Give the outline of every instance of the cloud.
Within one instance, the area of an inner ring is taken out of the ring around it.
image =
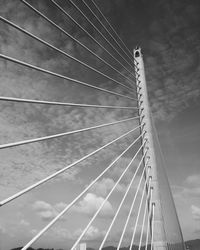
[[[192,205],[191,208],[191,212],[194,220],[200,220],[200,208],[194,205]]]
[[[184,188],[183,193],[189,196],[195,197],[199,197],[200,193],[200,187],[195,187],[197,188]]]
[[[191,175],[186,178],[186,183],[192,186],[196,186],[196,187],[200,186],[200,175]]]
[[[200,189],[199,187],[195,187],[179,186],[175,185],[177,186],[172,185],[174,186],[172,186],[173,192],[173,197],[177,199],[180,199],[182,202],[187,203],[187,199],[199,198],[200,193]]]
[[[0,226],[0,230],[1,234],[3,234],[7,233],[7,231],[4,225],[1,223]]]
[[[108,178],[104,178],[100,181],[96,182],[94,186],[91,189],[91,191],[98,195],[100,195],[104,197],[105,197],[110,190],[111,190],[115,183],[113,179]]]
[[[5,198],[53,173],[85,155],[85,154],[125,132],[132,126],[136,126],[137,122],[128,122],[123,124],[71,136],[22,146],[6,150],[1,150],[0,154],[2,169],[1,198]],[[49,135],[118,120],[132,116],[135,112],[130,111],[99,109],[89,109],[40,105],[1,102],[0,135],[1,144]],[[123,106],[130,105],[130,101],[90,89],[73,83],[13,64],[2,60],[0,70],[0,87],[1,95],[22,98],[67,102],[109,105],[119,105]],[[105,79],[92,74],[86,74],[85,68],[64,57],[7,25],[2,25],[2,35],[0,49],[2,53],[68,76],[89,82],[94,85],[104,87],[120,93],[128,93]],[[5,17],[38,36],[65,51],[77,56],[83,61],[88,60],[88,64],[94,64],[94,58],[74,44],[71,40],[52,27],[49,23],[44,21],[22,3],[18,5],[3,0],[0,12]],[[79,182],[81,178],[77,177],[85,166],[90,167],[96,164],[97,160],[102,160],[101,156],[96,156],[91,159],[60,175],[56,180],[62,178]],[[66,26],[66,21],[61,14],[57,15],[58,10],[45,3],[32,3],[37,8],[51,18],[52,10],[56,18],[55,22]],[[126,137],[123,142],[117,143],[105,153],[103,159],[109,158],[128,144]],[[88,44],[89,40],[84,36],[79,34],[78,30],[70,23],[70,31],[74,34],[83,38]],[[102,70],[107,68],[95,60],[96,66]],[[53,215],[49,212],[43,212],[43,217],[49,218]],[[96,49],[96,45],[90,43],[90,47]],[[113,78],[118,79],[118,75],[113,73]]]
[[[103,178],[103,179],[95,183],[93,187],[91,189],[92,192],[100,196],[105,197],[108,193],[113,187],[115,185],[115,181],[113,179],[109,178]],[[123,192],[125,189],[125,185],[119,183],[116,188],[115,190],[120,191],[118,192]]]
[[[49,242],[53,242],[54,245],[56,241],[57,242],[64,242],[65,245],[71,243],[69,244],[73,244],[76,239],[77,241],[77,239],[83,231],[84,230],[80,228],[73,230],[69,230],[68,228],[59,226],[54,226],[56,227],[51,228],[51,230],[47,231],[46,235],[47,234],[49,238]],[[101,238],[105,235],[105,231],[99,229],[98,227],[94,226],[90,226],[86,233],[84,235],[82,239],[82,241],[98,241],[103,239]],[[35,230],[34,233],[35,234],[37,230]]]
[[[199,23],[199,7],[186,4],[180,1],[174,1],[171,5],[166,1],[158,1],[153,5],[146,1],[140,2],[147,4],[146,10],[148,15],[142,21],[140,25],[136,25],[137,21],[127,17],[132,16],[141,17],[139,8],[130,8],[122,1],[118,1],[112,5],[105,0],[101,5],[111,20],[125,38],[127,31],[129,39],[125,39],[131,47],[139,41],[145,49],[144,54],[151,104],[155,118],[163,120],[170,120],[187,107],[190,101],[195,102],[200,95],[199,86],[198,50],[194,54],[195,42],[199,41],[199,32],[195,32],[194,27]],[[7,196],[22,188],[27,186],[60,169],[100,145],[132,127],[132,122],[130,126],[124,125],[119,127],[115,126],[92,133],[85,134],[45,143],[25,146],[18,149],[6,150],[0,153],[1,163],[2,196]],[[40,105],[23,105],[7,103],[1,107],[0,134],[1,143],[14,141],[46,135],[100,123],[117,120],[124,116],[124,111],[110,112],[106,110],[81,110],[66,108],[49,107]],[[90,90],[75,86],[71,83],[30,70],[18,67],[10,63],[1,62],[1,72],[0,83],[1,95],[38,99],[81,102],[115,105],[131,104],[113,96],[103,95]],[[64,74],[73,76],[100,86],[110,87],[114,90],[119,90],[104,79],[86,73],[86,70],[48,49],[11,28],[2,25],[1,52]],[[29,30],[68,52],[81,58],[94,62],[90,57],[71,42],[36,15],[23,4],[17,4],[11,1],[2,1],[1,14],[9,18]],[[53,205],[40,203],[36,209],[42,219],[48,220],[54,217],[66,204],[62,203]],[[110,173],[110,178],[106,178],[95,187],[93,200],[100,202],[112,187],[114,182]],[[121,148],[126,147],[127,142],[118,144],[101,157],[95,158],[94,162],[83,163],[84,167],[94,166],[97,160],[103,161],[111,155],[116,155]],[[66,20],[62,20],[62,15],[58,15],[57,11],[42,3],[32,3],[51,17],[53,12],[55,19],[61,25],[66,24]],[[184,196],[199,197],[199,186],[186,186],[180,191]],[[90,212],[90,208],[97,209],[85,197],[78,206],[79,210]],[[80,166],[73,170],[67,171],[63,178],[78,180],[77,175],[81,173]],[[70,31],[87,43],[93,45],[75,28],[67,24]],[[122,24],[118,15],[112,15],[113,11],[127,16]],[[116,176],[121,175],[122,168],[115,167],[112,173]],[[135,33],[132,37],[127,27],[132,28],[134,24]],[[125,183],[129,181],[132,173],[128,172]],[[152,12],[153,16],[154,23],[150,22]],[[127,116],[134,113],[126,112]],[[99,232],[93,228],[92,232]],[[126,8],[126,11],[118,11]],[[177,10],[181,10],[178,16]]]
[[[43,201],[37,201],[33,204],[33,208],[41,218],[43,220],[50,220],[54,218],[57,214],[58,213],[54,207],[48,203]]]
[[[21,226],[25,226],[26,227],[30,225],[30,222],[26,221],[28,220],[22,219],[21,220],[19,223]]]
[[[134,227],[132,227],[128,226],[125,232],[122,242],[121,247],[129,246],[130,244],[134,229]],[[122,233],[122,230],[117,230],[115,231],[111,232],[108,237],[106,241],[110,243],[106,243],[108,244],[118,244]],[[133,244],[135,245],[139,244],[140,237],[142,228],[143,227],[139,224],[138,223],[135,235],[134,242]],[[144,242],[144,241],[146,233],[147,233],[145,228],[144,227],[143,234],[143,244]]]
[[[130,163],[131,159],[130,157],[122,157],[109,171],[109,176],[118,178],[121,176],[125,169],[128,165]],[[127,184],[129,184],[138,166],[140,161],[140,159],[136,158],[129,168],[126,172],[122,179],[121,184],[122,185],[120,189],[123,190],[125,190],[127,186]],[[140,176],[138,172],[133,182],[132,187],[133,189],[137,188],[139,182]],[[142,169],[143,168],[141,164],[140,169]]]
[[[151,106],[154,117],[158,120],[170,121],[182,111],[192,104],[197,104],[200,96],[200,90],[198,85],[199,77],[200,77],[198,69],[199,65],[199,51],[198,53],[196,42],[199,38],[199,34],[196,29],[199,18],[194,9],[199,9],[198,5],[192,3],[191,10],[194,14],[194,18],[188,15],[188,5],[182,2],[175,1],[172,3],[162,1],[159,1],[159,9],[154,9],[153,13],[158,11],[163,13],[162,17],[158,15],[155,21],[154,17],[146,28],[151,35],[147,47],[144,52],[146,74]],[[181,7],[181,13],[177,14],[176,9]],[[144,39],[147,37],[140,37],[140,39]]]
[[[184,202],[186,202],[187,199],[199,198],[200,194],[200,175],[196,174],[198,175],[191,175],[187,176],[185,180],[184,181],[184,186],[180,186],[176,185],[172,186],[174,193],[174,197],[180,199]]]
[[[96,195],[92,193],[88,193],[78,204],[73,207],[73,211],[74,211],[88,215],[94,215],[94,214],[98,209],[103,202],[104,202],[104,198]],[[106,201],[104,205],[99,214],[102,217],[108,217],[112,216],[114,212],[111,203],[108,201]]]
[[[60,212],[68,205],[66,204],[61,202],[59,203],[54,204],[56,205],[51,205],[51,204],[44,201],[39,200],[39,201],[34,202],[34,204],[32,206],[33,209],[38,215],[42,220],[47,221],[51,220],[56,217],[59,213]],[[65,220],[65,218],[63,217],[61,217],[60,220]]]
[[[41,219],[46,221],[47,220],[51,220],[56,216],[63,210],[66,208],[67,204],[63,202],[55,203],[57,204],[51,205],[50,203],[43,201],[39,200],[35,202],[34,202],[32,206],[33,210],[38,214]],[[65,220],[65,218],[63,217],[61,217],[60,220]]]
[[[39,231],[38,229],[32,229],[30,232],[31,234],[35,236]]]
[[[84,241],[95,241],[102,240],[103,236],[105,235],[105,231],[101,231],[98,227],[92,226],[91,225],[85,234],[82,239]],[[77,237],[84,231],[81,229],[79,229],[75,231],[73,235],[74,238],[77,239]]]
[[[94,215],[94,214],[98,209],[103,202],[104,202],[104,198],[92,193],[88,193],[84,198],[71,208],[70,212],[74,212],[83,214],[88,215]],[[51,204],[44,201],[38,200],[32,205],[33,210],[35,211],[42,220],[47,221],[51,220],[57,216],[67,205],[66,203],[61,202],[54,205],[51,205]],[[103,218],[112,216],[114,211],[112,206],[110,202],[106,201],[105,205],[104,205],[99,214]],[[65,220],[65,218],[63,217],[59,219],[61,220]]]
[[[57,241],[62,240],[70,240],[74,239],[73,233],[69,230],[70,229],[59,227],[55,227],[57,228],[53,228],[50,236],[53,238],[51,239],[56,239]]]

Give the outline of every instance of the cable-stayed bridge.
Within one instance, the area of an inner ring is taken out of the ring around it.
[[[15,200],[47,183],[51,180],[77,166],[79,164],[93,157],[110,146],[129,138],[130,144],[125,143],[126,147],[106,166],[102,170],[93,180],[85,186],[83,190],[26,243],[21,250],[26,250],[41,238],[60,219],[69,212],[71,208],[77,204],[83,196],[89,192],[128,152],[130,160],[124,167],[116,180],[83,229],[71,245],[71,249],[75,249],[78,244],[83,241],[85,235],[101,212],[111,196],[117,189],[124,177],[129,173],[129,181],[109,223],[97,248],[102,249],[107,243],[108,238],[123,207],[127,201],[127,197],[132,193],[131,200],[127,212],[123,217],[123,222],[121,226],[117,246],[117,250],[123,246],[123,241],[129,224],[131,224],[131,233],[129,239],[129,250],[137,245],[138,249],[165,250],[163,249],[174,250],[185,249],[183,238],[173,199],[164,167],[164,162],[153,119],[150,109],[142,52],[140,48],[136,47],[132,54],[94,1],[88,2],[84,0],[80,1],[80,7],[74,0],[69,0],[70,5],[84,20],[101,39],[98,39],[90,33],[86,27],[73,16],[73,11],[69,11],[53,0],[49,1],[53,7],[59,11],[62,16],[68,20],[89,39],[90,43],[85,44],[62,27],[38,8],[33,6],[28,1],[23,0],[19,2],[35,14],[38,19],[43,19],[63,36],[77,44],[88,53],[99,63],[104,64],[102,68],[87,62],[59,48],[52,43],[36,35],[8,18],[1,16],[1,22],[5,25],[38,43],[49,48],[56,53],[79,64],[85,68],[86,74],[95,74],[112,84],[110,89],[105,85],[97,84],[53,71],[10,55],[1,53],[0,57],[4,63],[11,63],[33,71],[56,78],[61,81],[67,81],[71,84],[87,88],[105,95],[109,95],[118,100],[127,100],[128,105],[121,105],[73,102],[34,99],[9,96],[0,96],[0,102],[31,104],[42,106],[70,107],[74,109],[90,109],[108,113],[110,111],[128,112],[129,116],[123,119],[99,123],[65,132],[47,135],[39,137],[11,142],[0,145],[1,150],[18,147],[35,143],[47,142],[61,137],[68,141],[68,136],[103,129],[111,129],[122,125],[126,128],[125,132],[110,140],[77,159],[72,159],[71,163],[51,174],[4,199],[0,203],[1,209]],[[93,42],[102,52],[98,53],[88,45]],[[97,27],[97,23],[102,28]]]

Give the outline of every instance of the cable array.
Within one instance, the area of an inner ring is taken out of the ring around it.
[[[139,128],[139,126],[135,128],[122,135],[106,144],[99,148],[86,155],[73,163],[60,170],[49,176],[34,184],[28,187],[12,196],[0,202],[0,206],[2,206],[15,199],[24,194],[37,187],[55,177],[64,172],[72,167],[73,167],[79,163],[87,159],[95,154],[99,152],[110,145],[119,140],[125,136],[129,134]]]
[[[26,244],[22,250],[25,250],[30,246],[44,234],[57,220],[67,212],[70,208],[86,191],[93,186],[102,175],[106,172],[122,157],[137,141],[140,137],[140,135],[129,147],[125,150],[109,165],[94,181],[80,194],[62,211],[44,228],[29,242]],[[93,217],[90,221],[87,227],[88,228],[83,231],[86,232],[92,222],[96,217],[103,206],[102,204],[101,206],[97,211]],[[84,234],[83,232],[72,248],[73,249],[78,243]],[[115,188],[117,185],[116,183]],[[125,172],[124,173],[125,175]],[[108,200],[108,197],[107,198]]]
[[[139,207],[135,223],[133,224],[135,224],[131,240],[130,249],[132,249],[133,243],[135,239],[137,227],[138,227],[139,218],[141,214],[141,210],[143,201],[146,188],[147,180],[146,178],[145,184],[143,188],[141,199],[139,205]]]
[[[103,76],[109,80],[110,80],[118,84],[131,91],[132,91],[132,89],[123,84],[116,80],[112,78],[98,70],[87,64],[82,61],[81,61],[67,53],[61,50],[49,43],[31,33],[6,19],[1,16],[0,15],[0,20],[11,26],[34,39],[49,47],[60,54],[65,56],[75,61],[89,69]]]
[[[80,24],[69,14],[57,3],[53,0],[50,0],[60,11],[76,25],[93,41],[101,48],[108,54],[113,58],[111,59],[113,59],[118,62],[118,61],[105,47],[101,44],[85,29],[84,29],[82,25]],[[123,77],[127,80],[132,83],[133,79],[130,78],[125,75],[118,70],[109,63],[92,51],[87,47],[85,45],[81,46],[83,47],[89,52],[99,59],[101,61],[104,63],[112,69]],[[82,45],[81,42],[80,45]],[[134,78],[135,80],[135,77]]]
[[[148,177],[150,178],[147,190],[147,195],[145,205],[143,218],[142,223],[142,227],[140,237],[139,243],[139,247],[138,249],[140,250],[142,245],[142,241],[144,233],[145,220],[146,218],[147,220],[147,224],[148,222],[148,217],[147,218],[145,217],[148,216],[148,205],[148,201],[152,200],[151,199],[151,193],[152,189],[150,187],[151,182],[152,178],[153,177]],[[148,243],[148,232],[147,230],[146,237]],[[148,229],[148,224],[147,227]],[[147,246],[147,243],[146,244]]]
[[[130,91],[133,91],[133,89],[121,83],[96,69],[88,65],[56,47],[48,42],[42,39],[11,21],[1,16],[0,19],[3,22],[19,31],[28,36],[59,53],[83,65],[101,75],[125,88]],[[92,85],[88,83],[59,74],[25,62],[12,57],[6,55],[0,54],[0,58],[20,65],[44,73],[66,80],[80,84],[84,86],[92,88],[110,94],[115,95],[119,97],[126,98],[130,100],[138,100],[134,98],[98,87]],[[85,132],[90,130],[102,128],[108,126],[115,125],[136,119],[139,117],[135,117],[109,123],[76,130],[42,137],[15,142],[0,145],[0,149],[4,149],[23,145],[37,142],[41,142],[47,140],[61,137],[78,133]],[[23,103],[44,104],[49,105],[68,106],[90,108],[120,109],[132,109],[137,110],[137,107],[113,106],[104,105],[80,104],[76,103],[48,101],[40,100],[36,100],[21,98],[9,97],[1,96],[0,101],[18,102]],[[139,127],[133,129],[114,140],[110,142],[82,158],[59,171],[30,186],[10,197],[0,202],[1,207],[2,206],[24,194],[30,191],[34,188],[53,178],[68,169],[82,161],[90,157],[96,153],[127,135],[132,132],[138,129]],[[118,70],[117,70],[94,52],[87,47],[66,31],[26,1],[25,0],[21,0],[22,4],[23,3],[45,20],[51,24],[67,36],[80,45],[118,73],[125,77],[128,80],[133,81],[124,75]],[[54,1],[52,1],[57,7],[69,17],[83,30],[87,33],[87,31],[80,25],[69,15]],[[112,55],[113,58],[115,58],[110,51],[108,55]],[[103,49],[104,47],[101,45]],[[120,64],[122,63],[118,61]],[[104,51],[108,52],[107,50]]]
[[[117,106],[99,105],[86,104],[72,103],[61,102],[49,101],[40,100],[26,99],[10,97],[4,97],[0,96],[0,101],[16,102],[23,103],[40,104],[52,105],[61,106],[67,106],[87,108],[92,108],[109,109],[117,109],[134,110],[138,110],[138,107],[126,106]]]
[[[90,127],[76,130],[62,133],[37,138],[16,142],[0,145],[0,149],[2,149],[14,147],[32,143],[39,142],[51,139],[53,139],[61,137],[78,133],[93,130],[99,128],[100,128],[104,127],[118,124],[124,122],[133,120],[139,118],[137,117],[132,117],[134,118],[130,118],[119,121],[109,123],[95,126]]]
[[[133,183],[140,168],[146,154],[146,152],[142,157],[134,174],[132,178],[124,195],[122,200],[121,201],[111,223],[103,240],[99,248],[100,249],[102,249],[103,246],[112,228],[117,217],[124,202]],[[144,176],[143,177],[144,173],[144,169],[143,171],[140,179],[141,181],[139,183],[136,193],[135,197],[136,197],[139,190],[140,184]],[[126,230],[123,230],[122,234],[122,238],[121,236],[120,241],[123,239],[124,231]],[[129,215],[131,210],[131,212],[132,212],[131,208],[129,211]],[[118,247],[119,249],[120,244],[119,242]],[[135,202],[135,198],[134,200],[133,204]],[[131,215],[127,216],[130,217],[130,216]]]
[[[132,61],[133,62],[135,62],[135,60],[133,60],[133,56],[123,41],[117,33],[113,27],[109,22],[98,6],[95,2],[96,1],[91,0],[93,4],[101,15],[107,24],[111,29],[113,32],[121,42],[125,49],[125,50],[121,47],[123,46],[119,46],[121,45],[117,42],[118,45],[121,49]],[[114,37],[111,34],[109,35],[112,37]],[[115,41],[117,41],[114,38],[112,39]],[[127,52],[124,51],[126,50]]]
[[[152,211],[151,208],[152,208],[151,206],[149,210],[148,208],[147,217],[147,230],[146,237],[145,246],[145,250],[147,250],[148,246],[149,239],[150,229],[151,212]],[[150,203],[151,205],[152,193],[153,189],[154,188],[150,187],[150,195],[148,200],[147,201],[147,208]]]
[[[25,62],[2,54],[0,54],[0,58],[4,59],[11,62],[18,64],[22,66],[27,67],[31,69],[33,69],[40,72],[48,74],[59,78],[73,82],[87,87],[101,91],[105,93],[108,93],[117,96],[132,100],[136,100],[138,99],[134,98],[121,94],[98,87],[92,85],[88,83],[62,75],[55,72],[50,71]]]
[[[152,211],[151,220],[152,226],[151,231],[152,229],[151,234],[151,250],[153,250],[153,246],[154,236],[154,222],[155,216],[154,215],[155,207],[155,203],[152,203]]]
[[[119,45],[118,43],[110,33],[108,30],[100,20],[97,16],[92,10],[86,2],[87,1],[83,0],[82,1],[84,4],[95,17],[101,25],[109,35],[115,42],[119,47]],[[120,56],[130,67],[134,68],[135,67],[131,64],[133,63],[128,62],[126,58],[120,53],[119,52],[116,48],[116,47],[113,46],[112,43],[109,42],[101,32],[100,34],[109,44]],[[134,60],[133,61],[134,63]]]
[[[118,245],[117,249],[120,249],[121,244],[127,227],[128,223],[130,219],[131,213],[132,215],[133,210],[136,200],[137,197],[141,186],[142,181],[144,177],[144,175],[146,171],[147,163],[149,162],[146,162],[141,175],[138,186],[133,199],[129,212],[127,217],[126,222],[123,229]],[[144,185],[143,191],[144,189],[145,191],[145,189],[148,179],[146,178]],[[135,238],[133,237],[132,238],[130,246],[130,249],[132,249],[133,239]],[[135,235],[136,227],[137,229],[137,224],[136,222],[133,235],[134,236]],[[138,211],[138,215],[140,210],[140,208]],[[141,200],[142,202],[142,197]],[[146,153],[145,154],[146,156]]]
[[[121,59],[122,57],[134,70],[134,66],[127,62],[127,61],[118,51],[112,44],[103,34],[103,33],[99,31],[99,30],[86,15],[81,10],[72,0],[68,0],[75,8],[91,25],[100,36],[120,55]],[[133,75],[134,78],[136,76],[126,67],[119,61],[118,62],[129,74]]]
[[[118,70],[106,61],[100,57],[94,52],[69,33],[54,22],[51,20],[45,15],[39,11],[26,1],[24,0],[19,0],[22,2],[41,17],[48,22],[54,27],[74,41],[89,52],[90,53],[106,64],[108,66],[124,77],[128,80],[132,82],[133,81],[129,78],[128,78]],[[54,1],[52,0],[50,0],[57,8],[75,23],[81,29],[96,43],[104,50],[119,64],[126,69],[122,63],[115,57],[94,38],[77,22],[69,14]],[[134,77],[135,79],[135,76],[131,73],[133,72],[128,72]]]
[[[139,236],[138,249],[140,250],[145,243],[145,250],[151,245],[151,250],[154,248],[155,212],[155,208],[156,204],[153,199],[155,192],[152,182],[151,150],[150,145],[149,133],[146,122],[146,114],[142,89],[139,84],[141,76],[138,72],[140,69],[137,60],[133,57],[128,48],[104,15],[94,0],[91,0],[92,6],[85,0],[80,1],[85,10],[84,12],[74,0],[67,0],[70,4],[71,8],[75,9],[101,38],[99,42],[87,29],[74,18],[74,16],[55,0],[49,1],[65,19],[72,21],[76,28],[80,30],[106,54],[110,58],[114,61],[114,66],[92,49],[80,41],[73,35],[67,31],[42,12],[25,0],[20,0],[20,2],[26,5],[27,9],[36,13],[38,17],[48,23],[58,31],[66,36],[93,56],[107,68],[110,69],[123,79],[119,81],[114,77],[95,66],[89,64],[75,56],[70,54],[49,42],[43,39],[12,21],[0,15],[0,21],[7,25],[13,29],[50,49],[55,53],[73,61],[79,65],[84,66],[85,71],[89,74],[93,72],[104,78],[103,83],[112,83],[116,84],[112,91],[102,87],[100,83],[95,85],[86,81],[71,77],[67,75],[58,73],[24,61],[24,59],[20,59],[1,53],[0,58],[5,61],[24,67],[65,81],[69,84],[77,84],[77,92],[79,86],[86,87],[109,95],[131,102],[136,104],[116,105],[107,105],[80,103],[65,101],[60,101],[33,99],[29,99],[24,97],[0,96],[0,102],[7,103],[33,104],[48,107],[66,108],[66,112],[68,112],[67,108],[102,109],[103,112],[116,111],[124,112],[129,111],[127,119],[122,114],[120,119],[105,122],[69,131],[23,140],[16,141],[0,145],[0,150],[14,148],[35,143],[44,143],[51,140],[61,138],[65,139],[76,134],[86,133],[91,131],[95,132],[100,129],[114,126],[121,130],[122,123],[126,128],[126,132],[120,132],[120,135],[89,152],[75,160],[70,158],[71,163],[49,175],[6,198],[0,201],[0,207],[5,206],[13,201],[46,183],[72,168],[76,168],[78,164],[87,160],[111,146],[124,142],[123,151],[116,156],[109,165],[105,167],[98,175],[93,178],[87,186],[71,201],[49,222],[31,239],[23,246],[22,250],[26,250],[46,233],[49,229],[53,227],[58,220],[69,212],[72,207],[103,177],[121,160],[127,157],[128,163],[117,178],[102,202],[91,217],[80,234],[72,245],[70,250],[74,250],[86,234],[88,230],[97,218],[105,205],[108,202],[120,183],[123,182],[128,173],[132,173],[130,179],[126,188],[100,244],[99,249],[100,250],[104,247],[118,218],[128,197],[131,196],[131,202],[128,214],[122,224],[120,231],[120,235],[117,250],[120,250],[129,224],[133,225],[129,245],[129,250],[136,244],[136,235],[139,230],[141,220],[141,231]],[[132,197],[131,191],[138,178],[139,181]],[[131,144],[125,143],[125,138],[131,140]],[[136,212],[135,221],[132,220],[133,212]],[[102,27],[98,28],[95,21]],[[122,73],[125,69],[126,73]]]
[[[74,249],[78,244],[82,238],[89,228],[92,223],[95,219],[103,207],[106,202],[113,192],[118,184],[121,180],[129,168],[144,145],[143,143],[136,153],[121,175],[115,183],[115,184],[106,197],[94,215],[85,228],[79,237],[74,244],[71,249]]]

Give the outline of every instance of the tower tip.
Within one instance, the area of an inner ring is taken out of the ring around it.
[[[134,57],[140,57],[141,55],[141,48],[138,46],[136,46],[134,50]]]

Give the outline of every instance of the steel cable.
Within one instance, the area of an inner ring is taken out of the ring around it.
[[[125,133],[113,140],[88,154],[76,161],[70,164],[45,178],[30,186],[7,198],[3,200],[0,202],[0,206],[2,206],[17,198],[35,188],[41,185],[46,182],[62,173],[81,162],[87,159],[95,154],[99,152],[110,145],[124,137],[141,127],[139,126]]]
[[[134,90],[130,88],[116,80],[111,77],[110,77],[102,72],[78,59],[63,51],[51,44],[33,34],[17,25],[12,22],[1,16],[0,15],[0,20],[18,30],[32,38],[47,46],[52,49],[61,54],[75,61],[89,69],[97,73],[110,80],[127,89],[131,91],[133,91]]]
[[[101,128],[109,126],[114,125],[125,122],[129,121],[140,118],[138,117],[134,117],[132,118],[125,119],[118,121],[109,123],[100,125],[98,125],[86,128],[75,130],[67,132],[57,134],[46,136],[41,137],[37,138],[20,141],[11,143],[4,144],[0,145],[0,149],[2,149],[19,146],[32,143],[39,142],[51,139],[53,139],[61,137],[78,133],[83,132],[89,131],[94,129]]]
[[[53,72],[42,68],[22,61],[2,54],[0,54],[0,58],[7,60],[20,65],[36,70],[44,73],[70,81],[74,82],[78,84],[92,88],[107,93],[118,96],[132,100],[138,101],[137,100],[137,99],[121,94],[98,87],[92,85],[85,82],[62,75],[58,73]]]
[[[84,17],[92,26],[100,35],[101,33],[104,38],[104,36],[96,27],[88,18],[80,9],[72,0],[68,0],[77,10],[77,11],[83,15],[81,16],[85,16]],[[128,72],[135,78],[136,78],[134,74],[128,69],[119,61],[117,62]],[[131,67],[133,67],[132,64]],[[106,37],[105,39],[107,40]],[[111,46],[113,46],[112,44]]]
[[[102,12],[98,6],[95,2],[96,1],[91,0],[93,4],[99,12],[103,18],[112,30],[113,32],[118,38],[124,46],[130,55],[129,58],[132,58],[133,60],[133,56],[123,41],[117,33],[113,27]]]
[[[113,46],[111,42],[102,34],[104,33],[101,33],[97,28],[95,29],[99,31],[98,33],[104,38],[104,39],[117,53],[130,67],[134,69],[134,66],[128,62],[124,56],[120,53],[118,51],[115,47],[116,46]],[[94,12],[93,11],[85,1],[86,0],[82,0],[82,1],[84,4],[95,17],[100,23],[101,23],[101,22]],[[103,24],[102,24],[105,30],[106,29],[107,29]]]
[[[115,109],[129,109],[127,110],[133,109],[138,110],[138,108],[137,107],[125,106],[116,106],[98,105],[86,104],[70,103],[62,102],[48,101],[40,100],[26,99],[11,97],[6,97],[0,96],[0,101],[18,102],[26,103],[39,104],[53,105],[64,106],[84,107],[87,108],[98,108]]]
[[[127,171],[131,165],[133,161],[139,153],[140,151],[143,147],[145,143],[145,141],[140,147],[136,153],[135,154],[131,161],[125,169],[121,175],[118,179],[115,184],[110,191],[101,204],[96,212],[87,225],[71,248],[71,250],[74,250],[77,245],[89,228],[92,223],[96,218],[100,211],[103,207],[105,203],[106,203],[108,199],[111,195],[116,187]],[[26,249],[21,249],[24,250]]]
[[[130,183],[129,182],[128,188],[127,188],[122,200],[121,201],[116,212],[115,211],[115,215],[112,220],[108,229],[100,246],[99,249],[100,250],[102,249],[111,230],[118,215],[124,202],[126,197],[127,197],[129,191],[136,176],[139,170],[142,163],[147,152],[142,156],[142,157],[136,169],[136,171],[135,171]]]
[[[50,23],[60,31],[64,34],[71,38],[74,41],[84,48],[89,51],[89,48],[83,44],[78,40],[70,34],[55,23],[42,13],[26,1],[24,0],[19,0],[31,9],[36,13],[43,18],[48,22]],[[124,67],[121,63],[122,62],[118,61],[119,64]],[[90,50],[90,53],[94,52]],[[130,72],[134,77],[135,79],[135,76]]]
[[[142,227],[140,237],[138,250],[141,250],[142,240],[144,232],[144,228],[146,216],[148,211],[147,212],[148,208],[148,203],[149,197],[151,193],[150,190],[151,192],[151,184],[150,186],[152,178],[150,175],[150,177],[146,176],[146,178],[149,178],[149,181],[147,191],[147,195],[145,204],[144,213],[143,219],[142,222]]]
[[[138,224],[139,218],[141,213],[142,205],[144,199],[144,195],[146,190],[146,186],[148,179],[146,178],[144,186],[142,193],[142,195],[139,205],[139,207],[135,223],[134,223],[135,225],[132,236],[131,241],[130,247],[129,250],[131,250],[134,242],[136,231]]]
[[[89,6],[85,1],[86,0],[82,0],[83,2],[93,14],[98,21],[101,25],[106,31],[109,35],[114,41],[123,52],[129,59],[130,61],[131,59],[131,63],[135,63],[135,61],[133,57],[130,58],[128,54],[124,50],[118,42],[113,36],[110,32],[102,22],[99,18]],[[93,4],[94,4],[94,3],[92,0]],[[96,5],[95,6],[96,8]]]
[[[130,217],[132,213],[136,200],[138,194],[140,189],[141,184],[145,174],[147,164],[148,164],[149,159],[148,158],[144,166],[141,176],[139,180],[138,186],[135,193],[130,209],[125,223],[122,233],[120,237],[119,244],[118,242],[117,250],[119,250],[124,236],[126,230],[130,219]],[[142,155],[145,156],[147,151],[146,151],[145,154]],[[130,249],[132,249],[131,247]]]
[[[87,30],[83,28],[81,24],[80,24],[68,13],[55,1],[54,0],[50,0],[58,9],[74,23],[86,34],[98,45],[107,53],[116,61],[118,62],[118,61],[108,50],[93,37]],[[94,52],[87,47],[88,46],[83,45],[84,48],[89,52],[95,56],[100,60],[119,74],[129,81],[131,81],[132,83],[133,80],[122,73],[109,63],[99,56]],[[135,82],[135,78],[134,76],[134,80]]]
[[[148,206],[148,211],[147,226],[146,241],[145,246],[145,250],[149,249],[148,248],[149,234],[150,234],[149,230],[150,232],[150,221],[151,217],[150,219],[151,211],[151,206],[149,209],[149,205]],[[150,197],[148,201],[148,204],[149,204],[151,204],[152,192],[153,190],[151,186],[150,189]]]
[[[37,235],[22,248],[22,250],[25,250],[30,246],[44,234],[48,229],[54,225],[56,221],[68,211],[82,195],[86,193],[89,189],[90,188],[96,183],[98,179],[114,165],[129,149],[136,143],[141,136],[141,135],[135,140],[111,163],[98,177],[89,184],[89,186],[84,189],[76,198],[61,211],[53,220],[40,231]]]
[[[152,231],[151,236],[151,250],[153,250],[154,236],[154,218],[155,220],[154,215],[155,203],[152,203],[152,226],[151,233]]]

